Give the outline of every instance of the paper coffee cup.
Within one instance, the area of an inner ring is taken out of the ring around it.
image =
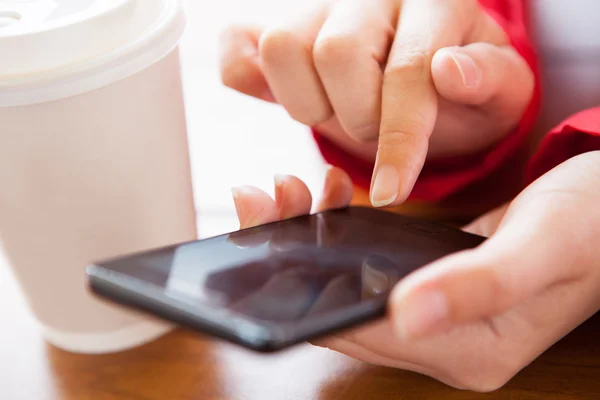
[[[84,276],[85,268],[90,262],[126,253],[193,239],[197,236],[177,43],[186,25],[180,0],[60,0],[14,1],[0,0],[0,244],[47,341],[65,350],[88,353],[120,351],[152,340],[171,329],[170,325],[98,300],[87,291]]]

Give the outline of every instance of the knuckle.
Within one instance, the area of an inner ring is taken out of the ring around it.
[[[391,119],[388,117],[382,121],[381,131],[379,135],[379,149],[393,147],[402,147],[416,149],[427,145],[433,123],[429,118],[418,110],[414,110],[410,116],[406,116],[401,119]]]
[[[300,123],[312,127],[321,124],[330,119],[333,115],[333,109],[328,102],[314,101],[309,102],[303,101],[296,102],[282,101],[282,104],[291,118]]]
[[[241,37],[247,33],[246,29],[240,26],[229,26],[219,32],[218,38],[220,43],[228,42],[237,39]]]
[[[501,388],[517,374],[521,370],[524,365],[520,357],[515,357],[511,360],[505,359],[499,359],[497,355],[487,354],[488,360],[482,365],[478,365],[478,368],[474,368],[473,371],[454,378],[460,388],[482,393],[486,393],[495,391]]]
[[[519,291],[520,285],[518,281],[519,273],[513,273],[508,269],[499,269],[498,266],[502,266],[514,264],[514,260],[519,259],[517,255],[511,252],[502,254],[489,252],[496,258],[486,260],[482,260],[482,266],[481,271],[486,274],[487,290],[487,296],[490,305],[494,305],[494,312],[501,312],[510,307],[523,295]],[[492,256],[487,257],[492,258]]]
[[[377,139],[378,137],[379,121],[371,121],[366,123],[353,125],[345,129],[350,137],[356,141],[360,143],[367,143]]]
[[[234,42],[236,42],[236,32],[240,28],[230,28],[221,33],[222,50],[220,56],[218,64],[221,81],[227,87],[235,89],[239,87],[242,79],[247,72],[247,59],[240,54]]]
[[[290,51],[298,48],[302,46],[302,41],[293,31],[283,28],[271,28],[263,33],[259,41],[259,53],[261,58],[267,62],[276,61],[281,58],[282,55]]]
[[[287,110],[291,118],[300,123],[304,125],[312,127],[320,124],[326,121],[332,117],[333,113],[329,108],[323,107],[324,108],[312,109],[309,111],[298,111],[290,109]]]
[[[379,148],[380,150],[392,147],[395,148],[408,146],[412,147],[418,144],[418,139],[417,135],[411,133],[395,131],[382,131],[379,137]]]
[[[514,375],[514,374],[504,371],[499,371],[480,373],[465,379],[458,379],[459,386],[465,389],[481,393],[487,393],[495,391],[504,386]]]
[[[222,84],[227,87],[236,90],[242,87],[242,83],[244,78],[244,74],[242,68],[235,63],[223,63],[220,67],[220,76]]]
[[[313,59],[318,67],[338,66],[355,58],[356,54],[358,54],[361,45],[356,37],[351,35],[339,35],[321,39],[316,42],[313,48]]]
[[[221,82],[225,87],[236,90],[238,85],[237,84],[237,79],[232,76],[231,75],[228,70],[221,69],[220,78],[221,76]]]
[[[515,289],[515,285],[511,283],[515,280],[511,278],[511,274],[502,274],[496,270],[492,270],[491,286],[490,291],[493,298],[499,299],[498,308],[502,310],[507,307],[511,306],[516,299],[518,294]],[[505,263],[501,263],[504,265],[510,265],[511,260],[507,259]]]
[[[384,84],[387,79],[394,79],[399,76],[401,76],[403,80],[414,78],[414,80],[419,80],[430,75],[430,68],[432,56],[429,52],[413,49],[400,49],[390,56],[384,72]]]

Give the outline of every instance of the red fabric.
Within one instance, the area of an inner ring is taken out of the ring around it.
[[[551,169],[565,161],[579,154],[591,151],[600,150],[600,107],[589,109],[576,114],[560,124],[546,135],[537,152],[530,162],[527,174],[527,183],[530,183]]]
[[[410,198],[431,201],[438,201],[464,188],[470,184],[485,177],[510,158],[524,142],[534,123],[539,106],[540,94],[539,76],[536,57],[528,37],[525,24],[524,0],[479,0],[482,5],[504,28],[510,38],[512,44],[534,71],[536,82],[534,95],[530,104],[515,131],[491,149],[480,154],[426,163],[416,184]],[[355,183],[365,188],[369,188],[373,169],[373,164],[357,158],[347,153],[317,132],[313,131],[314,137],[321,152],[326,161],[347,171]]]

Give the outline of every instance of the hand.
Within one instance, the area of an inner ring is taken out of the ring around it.
[[[314,10],[265,30],[258,28],[232,28],[222,38],[221,78],[227,86],[260,99],[281,104],[294,119],[316,128],[331,140],[351,153],[370,161],[376,160],[370,201],[376,206],[396,205],[404,201],[411,191],[427,157],[441,157],[468,154],[487,148],[508,134],[519,121],[532,96],[534,80],[528,65],[509,44],[509,39],[497,22],[484,11],[476,0],[327,0]]]
[[[431,376],[452,386],[487,392],[498,388],[553,344],[597,311],[600,306],[600,256],[596,244],[600,235],[600,152],[591,152],[571,159],[545,175],[526,189],[511,203],[484,216],[465,229],[491,238],[474,250],[457,253],[418,270],[399,282],[390,295],[388,318],[323,340],[317,344],[370,363],[411,370]],[[242,228],[308,212],[311,201],[305,185],[295,177],[278,178],[276,201],[257,189],[250,188],[237,192],[235,201]],[[316,208],[338,207],[348,203],[351,195],[351,185],[346,175],[338,169],[330,169],[326,181],[324,198]]]

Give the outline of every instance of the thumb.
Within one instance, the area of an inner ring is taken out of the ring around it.
[[[475,43],[464,46],[458,46],[442,48],[436,52],[432,60],[432,77],[439,95],[451,102],[462,104],[482,107],[485,111],[499,117],[498,122],[506,121],[512,125],[519,120],[529,104],[533,94],[534,84],[534,77],[530,67],[512,46],[499,46],[487,43]]]
[[[390,298],[390,305],[393,312],[395,326],[399,335],[405,339],[425,336],[445,331],[456,325],[488,319],[505,312],[527,299],[554,285],[578,278],[581,268],[577,249],[589,242],[574,223],[569,223],[570,216],[565,213],[564,202],[542,202],[543,196],[533,200],[517,208],[510,209],[494,235],[478,248],[454,254],[412,274],[395,288]]]
[[[224,85],[232,89],[259,99],[271,102],[275,102],[274,98],[270,90],[263,73],[260,64],[260,59],[258,51],[258,42],[263,30],[255,27],[232,27],[223,32],[220,39],[220,68],[221,78]]]

